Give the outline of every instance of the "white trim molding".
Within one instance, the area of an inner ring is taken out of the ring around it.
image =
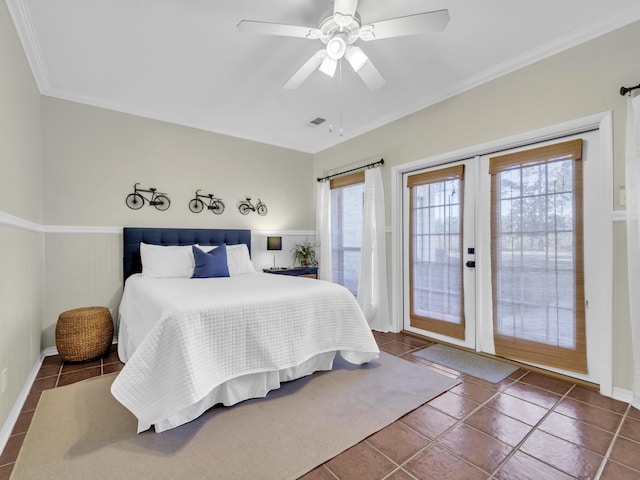
[[[620,401],[630,404],[633,400],[633,392],[630,390],[625,389],[617,387],[614,387],[613,392],[613,398]]]
[[[74,226],[52,225],[43,225],[13,215],[5,212],[0,211],[0,226],[6,226],[30,231],[38,233],[83,233],[106,234],[122,234],[122,227],[98,226]]]
[[[46,225],[42,227],[44,232],[45,233],[57,233],[80,234],[122,234],[123,229],[122,227],[96,226],[76,226]]]
[[[612,222],[626,222],[627,218],[627,215],[626,210],[613,210],[612,213]]]
[[[257,236],[315,236],[316,233],[315,230],[252,230],[252,235]]]
[[[44,359],[46,355],[45,351],[43,351],[35,362],[29,375],[11,410],[8,415],[0,430],[0,452],[4,451],[13,429],[16,423],[33,384],[42,365]]]
[[[5,226],[17,228],[35,232],[40,233],[44,233],[44,229],[41,225],[28,220],[23,219],[19,217],[0,211],[0,226]]]
[[[29,9],[26,1],[22,0],[5,0],[22,45],[33,75],[41,94],[45,94],[51,89],[51,85],[47,71],[46,66],[35,30]]]
[[[122,234],[124,227],[108,226],[88,226],[66,225],[43,225],[0,211],[0,226],[6,226],[23,229],[39,233],[54,234],[58,233],[71,234]],[[315,230],[252,230],[252,234],[256,236],[270,236],[274,235],[289,236],[315,236]],[[183,227],[187,229],[192,227]]]

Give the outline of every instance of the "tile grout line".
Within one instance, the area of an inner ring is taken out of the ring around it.
[[[602,474],[612,452],[614,446],[620,434],[620,432],[629,412],[631,408],[631,403],[629,403],[612,439],[610,444],[596,473],[594,480],[598,480],[601,478]]]
[[[326,464],[328,461],[324,463],[323,462],[322,467],[329,472],[329,474],[337,480],[341,480],[339,478]]]
[[[388,473],[384,475],[381,479],[382,480],[386,479],[391,475],[399,470],[403,470],[401,465],[405,463],[405,461],[401,464],[397,462],[391,458],[381,450],[370,442],[369,443],[368,437],[361,442],[368,444],[367,445],[373,449],[393,464],[394,468]]]
[[[464,423],[464,421],[484,406],[496,396],[504,391],[504,389],[496,390],[494,394],[482,403],[480,403],[473,409],[469,413],[458,419],[435,407],[431,407],[444,414],[454,418],[456,422],[432,439],[416,430],[411,426],[403,422],[403,424],[420,435],[431,441],[402,463],[399,467],[404,470],[404,466],[418,455],[434,444],[468,464],[488,474],[491,474],[468,460],[462,457],[447,447],[437,443],[437,440],[441,438],[457,427],[459,425]],[[454,394],[473,402],[472,400],[452,392]],[[510,386],[519,380],[514,380],[508,385]],[[425,402],[423,406],[428,404],[430,402]],[[463,377],[458,377],[462,380]],[[486,433],[479,430],[482,433]]]
[[[540,426],[551,414],[555,409],[569,394],[575,387],[577,385],[572,384],[570,388],[556,402],[535,425],[532,426],[530,430],[525,436],[500,463],[490,475],[489,479],[493,479],[500,470],[520,449],[525,442],[538,430]],[[531,457],[555,469],[564,473],[568,473],[555,466],[550,464],[543,460],[533,456]],[[523,452],[521,453],[525,454],[527,453]]]
[[[62,371],[64,366],[64,362],[63,360],[59,368],[58,373],[56,376],[56,380],[55,384],[53,388],[57,388],[62,374]],[[44,393],[44,390],[43,391]]]

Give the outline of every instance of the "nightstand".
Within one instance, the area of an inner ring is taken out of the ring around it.
[[[284,275],[305,277],[317,279],[318,267],[288,267],[286,268],[278,268],[270,269],[272,268],[263,269],[264,272],[268,273]]]

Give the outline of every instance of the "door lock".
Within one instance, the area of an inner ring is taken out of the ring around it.
[[[470,268],[475,268],[476,264],[475,266],[475,261],[471,261],[471,260],[466,262],[466,266]]]

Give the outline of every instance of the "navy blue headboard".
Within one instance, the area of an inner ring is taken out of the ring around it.
[[[123,281],[135,273],[140,273],[142,269],[140,257],[140,243],[159,245],[190,245],[198,243],[202,245],[237,244],[246,244],[251,254],[251,231],[242,229],[197,229],[175,228],[140,228],[124,227],[123,232]]]

